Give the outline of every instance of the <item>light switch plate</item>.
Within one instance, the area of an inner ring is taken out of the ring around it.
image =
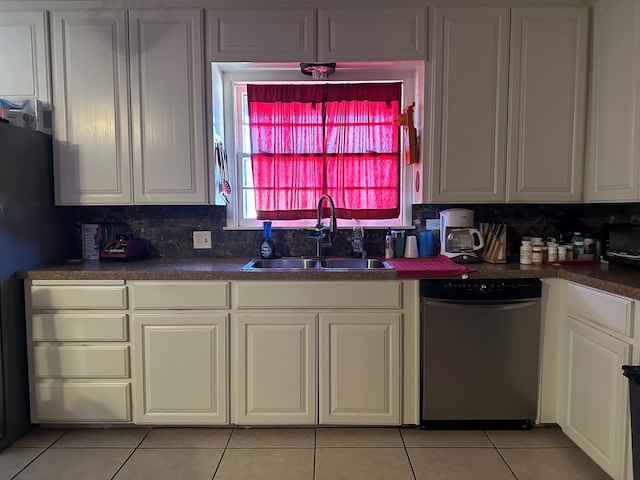
[[[440,220],[438,219],[426,219],[426,230],[439,230],[440,228]]]
[[[193,231],[193,249],[211,249],[211,231]]]

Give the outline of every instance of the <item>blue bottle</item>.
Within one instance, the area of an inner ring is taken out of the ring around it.
[[[275,258],[275,249],[271,239],[271,221],[263,221],[263,238],[262,242],[260,246],[260,258],[270,259]]]

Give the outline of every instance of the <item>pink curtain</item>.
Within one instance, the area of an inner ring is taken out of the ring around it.
[[[322,194],[330,194],[336,205],[336,215],[340,218],[379,219],[394,218],[399,215],[400,136],[398,126],[392,123],[400,111],[401,83],[378,84],[270,85],[247,85],[252,149],[252,166],[258,219],[287,220],[315,218],[317,202]]]

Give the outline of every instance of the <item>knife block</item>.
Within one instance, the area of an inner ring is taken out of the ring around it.
[[[506,244],[507,224],[488,224],[483,230],[484,246],[480,256],[483,261],[490,263],[506,263]]]

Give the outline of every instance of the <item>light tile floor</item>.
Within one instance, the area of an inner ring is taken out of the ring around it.
[[[136,428],[36,429],[0,454],[0,480],[158,480],[171,479],[202,480],[497,480],[611,480],[608,476],[556,427],[538,427],[528,431],[426,431],[415,428],[323,428]]]

